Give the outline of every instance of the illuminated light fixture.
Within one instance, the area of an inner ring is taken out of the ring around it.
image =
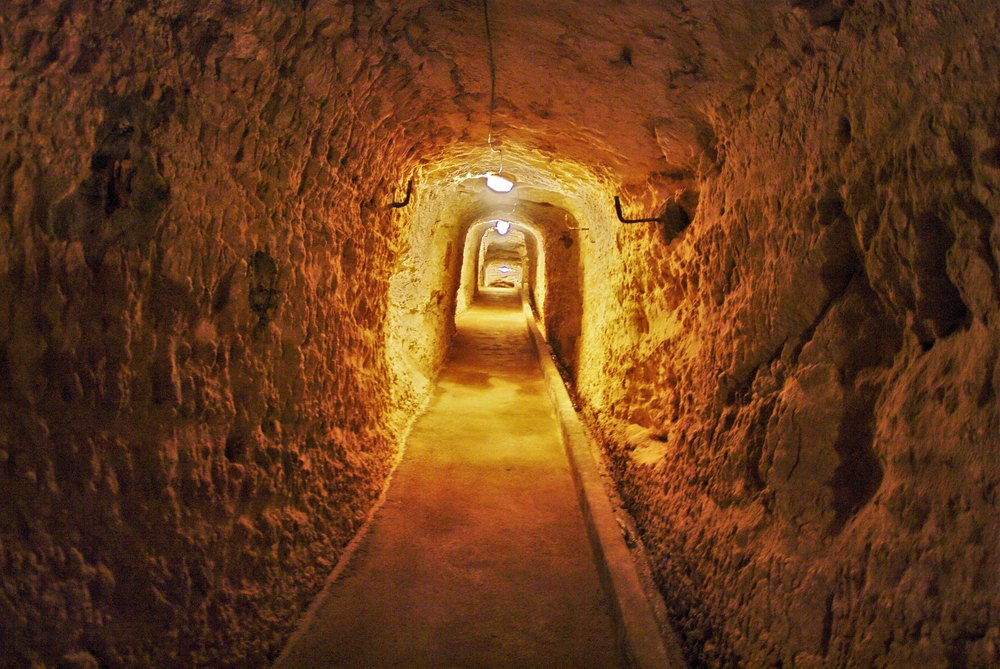
[[[506,235],[509,230],[511,225],[511,221],[501,220],[496,221],[496,231],[501,235]]]
[[[486,173],[486,186],[495,192],[503,194],[509,193],[514,187],[514,182],[502,176],[503,164],[503,151],[494,147],[493,137],[494,117],[496,110],[496,66],[493,48],[493,42],[489,14],[489,0],[483,0],[483,12],[490,79],[489,116],[487,143],[491,153],[499,154],[499,167],[496,173]]]
[[[510,272],[511,271],[509,266],[507,265],[502,265],[499,267],[499,271],[504,274],[506,274]]]
[[[486,177],[486,186],[495,192],[502,193],[508,193],[514,188],[514,182],[498,174],[488,174]]]

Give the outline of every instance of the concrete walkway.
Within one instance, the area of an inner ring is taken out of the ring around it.
[[[559,432],[516,292],[486,292],[461,319],[451,358],[443,370],[432,403],[414,427],[383,507],[340,578],[324,593],[321,605],[275,666],[281,669],[320,669],[328,667],[622,667],[606,597],[601,588]]]

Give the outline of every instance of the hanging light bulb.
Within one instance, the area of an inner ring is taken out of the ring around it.
[[[498,174],[488,174],[486,177],[486,183],[487,187],[496,192],[501,193],[508,193],[514,188],[514,182]]]
[[[483,0],[483,12],[490,79],[489,118],[487,141],[491,153],[499,154],[500,161],[498,172],[486,174],[486,186],[497,193],[508,193],[514,188],[514,182],[500,175],[503,169],[503,152],[494,147],[493,134],[496,94],[496,66],[493,49],[493,42],[489,15],[488,0]]]
[[[511,225],[511,221],[501,220],[496,221],[496,231],[501,235],[506,235],[509,230]]]

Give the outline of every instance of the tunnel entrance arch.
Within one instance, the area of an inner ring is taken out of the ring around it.
[[[578,198],[568,195],[551,174],[519,179],[516,194],[494,194],[478,179],[451,169],[448,175],[427,175],[411,209],[398,209],[401,229],[401,252],[391,272],[388,309],[383,330],[392,381],[393,405],[402,421],[429,394],[437,371],[447,358],[456,329],[455,319],[469,307],[478,290],[481,250],[483,232],[498,220],[513,220],[514,229],[524,234],[524,261],[520,263],[522,288],[526,289],[541,326],[564,369],[575,379],[582,341],[584,261],[592,257],[581,235],[581,214],[591,226],[591,211]]]
[[[532,303],[536,303],[544,293],[545,277],[544,239],[540,231],[533,225],[521,219],[512,221],[507,218],[494,216],[485,216],[468,227],[462,247],[461,268],[457,289],[456,317],[462,313],[472,302],[480,289],[495,284],[510,284],[504,287],[518,287],[526,290]],[[505,228],[506,232],[501,235],[499,231]],[[501,271],[506,265],[508,272]]]
[[[583,312],[580,237],[575,231],[580,227],[573,216],[561,207],[537,202],[522,203],[519,209],[527,213],[512,220],[509,214],[498,214],[494,211],[484,212],[468,226],[462,246],[461,269],[457,291],[455,315],[459,316],[472,303],[480,286],[484,286],[489,266],[491,241],[500,237],[496,221],[509,221],[511,225],[507,233],[520,232],[524,237],[524,263],[522,267],[522,286],[538,318],[540,326],[564,370],[570,377],[575,378],[578,364],[578,343],[581,333]],[[508,248],[494,257],[510,260],[517,256]]]
[[[499,220],[493,227],[489,227],[483,232],[478,251],[478,259],[477,284],[480,289],[492,287],[509,288],[521,288],[529,263],[525,232],[515,228],[509,221]]]

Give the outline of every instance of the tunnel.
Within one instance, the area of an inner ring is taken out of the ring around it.
[[[0,667],[42,669],[153,667],[995,667],[1000,665],[1000,5],[993,0],[365,0],[4,0],[0,19]]]

